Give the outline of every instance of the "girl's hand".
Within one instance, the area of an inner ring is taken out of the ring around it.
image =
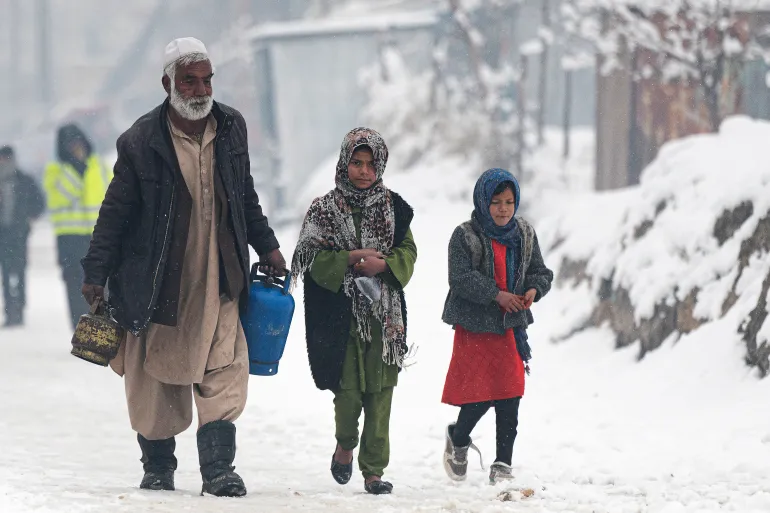
[[[525,309],[524,300],[521,296],[518,296],[506,291],[499,291],[495,300],[502,309],[508,313],[518,312]]]
[[[532,305],[534,301],[537,294],[537,293],[536,289],[532,288],[527,291],[524,296],[522,296],[524,300],[524,307],[525,309],[529,309]]]
[[[365,249],[354,250],[349,253],[348,265],[351,266],[359,263],[363,259],[370,257],[383,258],[382,253],[372,248],[367,248]]]
[[[383,272],[387,269],[387,264],[382,257],[372,256],[368,256],[363,259],[363,262],[360,261],[354,265],[354,269],[357,273],[367,277],[372,277]]]

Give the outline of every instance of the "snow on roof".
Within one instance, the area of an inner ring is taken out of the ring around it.
[[[364,16],[343,16],[311,20],[301,20],[289,22],[266,23],[254,27],[249,34],[251,40],[259,40],[336,35],[340,34],[383,31],[391,29],[411,29],[428,28],[434,26],[439,20],[439,13],[433,9],[420,11],[386,13]]]
[[[770,0],[692,0],[691,4],[702,5],[712,7],[725,7],[744,12],[770,11]],[[678,4],[669,0],[594,0],[597,6],[628,5],[644,8],[646,10],[653,10],[657,8],[666,11],[676,7]]]
[[[349,0],[345,2],[338,1],[331,3],[329,15],[331,17],[357,15],[370,15],[374,13],[387,13],[425,10],[430,9],[445,9],[447,5],[446,0]]]

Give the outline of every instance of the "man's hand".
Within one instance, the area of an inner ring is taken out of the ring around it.
[[[287,264],[282,254],[278,248],[265,255],[263,259],[268,265],[259,267],[260,272],[270,276],[277,276],[281,277],[287,274],[286,268]]]
[[[372,248],[365,248],[367,249],[362,249],[350,251],[348,261],[348,265],[351,266],[358,264],[363,259],[370,257],[383,258],[382,253]]]
[[[387,264],[383,258],[375,256],[368,256],[363,258],[363,261],[360,261],[354,265],[354,270],[359,274],[368,277],[372,277],[387,270]]]
[[[88,284],[83,284],[81,291],[86,301],[89,305],[93,305],[97,298],[104,299],[104,288],[103,286]]]
[[[519,312],[525,309],[525,305],[523,297],[511,293],[506,291],[499,291],[495,300],[499,306],[507,313]]]
[[[532,305],[534,301],[537,294],[537,293],[536,289],[532,288],[527,291],[524,295],[525,296],[521,296],[524,300],[524,307],[525,309],[529,309]]]

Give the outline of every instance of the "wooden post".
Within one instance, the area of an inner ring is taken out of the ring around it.
[[[526,54],[520,55],[520,75],[518,83],[517,100],[518,115],[517,140],[517,149],[515,159],[516,172],[520,176],[522,181],[525,181],[523,159],[526,143],[526,104],[525,91],[527,75],[527,70],[528,64]]]
[[[565,92],[563,110],[563,151],[562,155],[565,160],[569,158],[570,154],[571,111],[572,95],[572,82],[573,70],[567,69],[565,72]]]
[[[547,98],[547,87],[549,48],[549,40],[541,34],[540,39],[542,45],[540,57],[540,64],[538,90],[538,104],[537,133],[538,145],[542,146],[544,142],[545,113]],[[541,30],[546,30],[550,31],[551,27],[550,4],[549,0],[541,0],[542,4],[541,18],[542,20]]]

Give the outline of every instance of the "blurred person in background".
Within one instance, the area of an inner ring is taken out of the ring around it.
[[[253,247],[269,272],[283,275],[286,262],[261,207],[250,172],[245,120],[238,111],[214,100],[212,85],[213,68],[203,42],[193,38],[180,38],[166,45],[162,83],[167,95],[166,101],[139,119],[118,139],[115,177],[108,190],[87,256],[83,260],[85,276],[82,292],[89,304],[104,296],[104,286],[109,281],[109,304],[116,321],[129,332],[111,367],[124,378],[130,423],[137,435],[145,472],[139,488],[154,490],[174,490],[174,473],[177,467],[175,438],[193,423],[193,399],[198,413],[197,443],[203,494],[232,497],[246,495],[246,486],[233,465],[236,449],[236,420],[245,408],[249,375],[246,339],[238,316],[248,305],[249,245]]]
[[[41,191],[33,179],[20,171],[17,167],[14,151],[10,146],[3,146],[0,150],[0,266],[2,272],[3,295],[5,318],[4,327],[23,326],[23,313],[26,302],[25,283],[27,260],[27,244],[31,221],[38,218],[44,210],[44,201]]]
[[[77,125],[69,124],[60,127],[57,136],[57,161],[48,164],[45,171],[44,184],[48,207],[57,241],[58,260],[66,287],[71,321],[73,331],[76,326],[80,316],[88,312],[88,306],[83,300],[80,293],[83,280],[83,272],[79,263],[87,252],[96,220],[108,186],[112,178],[112,173],[103,163],[99,155],[94,152],[92,145],[85,133]]]

